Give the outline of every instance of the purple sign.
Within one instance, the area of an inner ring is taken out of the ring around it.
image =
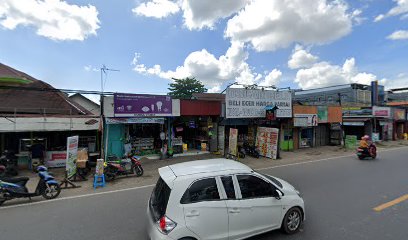
[[[152,116],[172,116],[172,100],[170,96],[156,95],[134,94],[114,94],[114,113],[115,117],[119,117]]]

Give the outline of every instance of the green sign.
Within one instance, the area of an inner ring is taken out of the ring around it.
[[[327,123],[328,121],[328,110],[327,106],[320,106],[316,107],[318,108],[318,122],[321,123]]]

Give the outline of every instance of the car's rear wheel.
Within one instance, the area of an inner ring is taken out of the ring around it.
[[[297,207],[296,207],[289,209],[289,210],[286,214],[283,220],[282,226],[282,230],[286,233],[289,234],[293,234],[299,231],[302,222],[302,218],[303,219],[301,210]]]

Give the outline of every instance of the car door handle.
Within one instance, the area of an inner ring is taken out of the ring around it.
[[[200,213],[198,211],[194,210],[186,214],[186,217],[195,217],[200,215]]]
[[[233,209],[229,209],[229,213],[240,213],[240,210],[237,208],[231,208]]]

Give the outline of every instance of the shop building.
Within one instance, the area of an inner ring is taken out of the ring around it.
[[[19,167],[30,167],[31,156],[30,149],[34,144],[42,144],[46,153],[44,157],[45,164],[51,167],[65,167],[66,153],[67,137],[77,135],[79,136],[79,148],[87,148],[89,153],[96,154],[99,152],[98,146],[99,136],[98,131],[100,124],[99,117],[94,115],[81,106],[72,101],[64,94],[51,86],[24,73],[5,65],[0,64],[0,100],[1,104],[0,109],[0,151],[6,150],[13,151],[19,158]]]
[[[393,110],[394,128],[394,138],[395,140],[400,139],[404,139],[404,133],[407,133],[406,125],[407,119],[407,114],[406,109],[398,108],[394,108]]]
[[[104,96],[104,108],[103,112],[105,120],[104,129],[104,144],[105,158],[112,155],[120,157],[128,153],[142,156],[159,154],[163,147],[170,148],[173,136],[172,127],[174,117],[180,117],[180,101],[169,96],[161,95],[133,94],[118,93],[113,96]]]
[[[257,146],[261,153],[261,156],[265,156],[273,158],[279,157],[279,145],[284,144],[290,146],[290,136],[285,137],[285,133],[281,130],[283,125],[288,123],[292,117],[292,93],[286,90],[282,91],[272,90],[268,90],[264,88],[228,88],[226,92],[225,107],[225,116],[221,123],[225,136],[225,146],[226,152],[234,152],[234,149],[227,149],[227,146],[236,146],[240,147],[247,143],[251,146]],[[237,143],[231,144],[231,136],[235,142],[235,138]]]
[[[385,107],[373,106],[372,108],[373,120],[374,124],[373,135],[374,140],[376,138],[383,141],[394,140],[394,122],[391,107]]]
[[[343,117],[343,121],[342,126],[343,124],[344,137],[349,136],[356,136],[356,139],[360,139],[362,136],[367,135],[371,136],[374,128],[373,123],[373,116],[371,107],[342,107]]]

